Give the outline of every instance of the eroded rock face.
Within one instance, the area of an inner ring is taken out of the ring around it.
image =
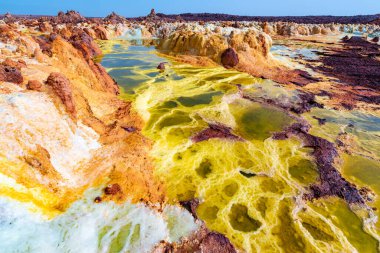
[[[86,59],[88,60],[102,53],[98,45],[96,44],[91,36],[83,30],[79,29],[77,29],[70,38],[69,40],[73,46],[81,52],[85,58]]]
[[[92,60],[91,62],[89,62],[90,67],[95,74],[102,82],[105,90],[113,94],[117,95],[120,93],[120,89],[115,80],[110,76],[108,74],[105,69],[102,65],[98,63],[94,63]]]
[[[103,40],[107,40],[109,39],[108,37],[107,30],[102,26],[99,25],[94,28],[94,29],[96,36],[97,39]]]
[[[52,24],[54,32],[38,37],[18,32],[19,24],[0,25],[0,54],[0,98],[2,119],[10,117],[12,125],[3,120],[0,126],[0,145],[8,152],[0,154],[0,175],[16,181],[18,186],[11,186],[7,189],[11,198],[19,194],[19,187],[24,187],[22,191],[30,197],[30,201],[37,209],[51,217],[64,210],[74,201],[83,196],[83,191],[92,186],[99,179],[107,178],[106,184],[114,185],[118,184],[124,194],[106,195],[103,201],[113,200],[121,202],[131,199],[134,203],[142,200],[162,204],[164,197],[161,183],[152,176],[152,164],[147,154],[151,144],[140,132],[143,123],[140,118],[131,108],[131,103],[116,98],[119,91],[117,84],[100,64],[94,62],[91,58],[101,53],[92,36],[86,37],[85,26],[91,31],[94,26],[86,24],[77,25],[68,23],[58,25],[48,17],[31,22],[24,22],[34,33],[42,20]],[[40,92],[29,92],[13,83],[21,84],[24,80],[28,80],[26,89]],[[132,131],[125,131],[122,126],[128,126]],[[30,193],[36,190],[42,193],[37,195]],[[130,168],[128,174],[124,173],[126,167]],[[40,80],[47,80],[44,85]]]
[[[235,30],[221,30],[218,32],[213,32],[202,27],[195,25],[189,28],[184,27],[180,27],[167,38],[162,40],[158,47],[161,52],[175,56],[180,61],[203,66],[219,64],[230,68],[232,67],[240,71],[248,73],[254,76],[273,80],[280,83],[288,84],[293,83],[302,86],[316,81],[308,73],[302,70],[297,70],[291,69],[285,66],[280,62],[274,59],[270,53],[270,49],[272,45],[272,41],[270,36],[253,28],[247,31]]]
[[[52,56],[51,47],[51,43],[54,38],[57,35],[52,35],[54,36],[45,37],[47,36],[42,36],[34,37],[34,39],[39,45],[41,52],[51,57]]]
[[[63,74],[59,73],[51,73],[48,78],[46,82],[46,84],[50,86],[53,90],[55,94],[59,97],[66,108],[67,112],[75,116],[76,112],[75,104],[74,104],[71,86],[69,81]]]
[[[158,47],[161,50],[169,54],[180,54],[196,56],[202,56],[207,57],[211,59],[216,62],[220,62],[220,57],[223,52],[228,48],[228,44],[227,39],[222,36],[218,34],[205,34],[194,32],[190,30],[180,30],[173,33],[166,39],[162,41]]]

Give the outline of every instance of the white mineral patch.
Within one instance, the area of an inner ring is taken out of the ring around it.
[[[15,52],[17,50],[17,46],[9,44],[6,44],[2,42],[0,42],[0,49],[6,49],[12,52]]]
[[[100,137],[90,128],[81,123],[75,124],[67,115],[63,115],[59,112],[49,96],[43,93],[33,92],[24,93],[19,92],[8,94],[0,94],[0,147],[3,154],[10,160],[16,160],[32,151],[36,150],[36,145],[40,145],[48,151],[50,155],[52,164],[67,182],[68,185],[81,184],[84,180],[74,173],[75,168],[79,168],[80,164],[91,158],[91,151],[101,147],[97,140]]]
[[[111,252],[115,253],[122,252],[151,252],[155,245],[162,240],[171,241],[177,241],[195,231],[199,228],[190,214],[182,208],[173,206],[166,207],[164,215],[142,204],[136,204],[126,203],[119,205],[112,202],[94,203],[93,199],[101,193],[96,190],[92,190],[87,193],[84,199],[76,202],[63,214],[50,221],[45,219],[38,214],[29,212],[23,204],[4,198],[0,198],[0,247],[2,251],[7,253],[20,252],[38,253],[43,252],[55,253],[72,252],[101,253]]]

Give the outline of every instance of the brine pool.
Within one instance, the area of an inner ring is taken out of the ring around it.
[[[310,133],[334,142],[343,130],[353,138],[355,145],[351,154],[341,154],[337,167],[347,179],[360,187],[368,187],[377,195],[367,208],[362,206],[348,206],[343,200],[333,197],[307,202],[301,199],[309,185],[318,181],[318,172],[309,148],[302,147],[302,143],[296,138],[285,140],[274,140],[270,136],[295,122],[295,116],[273,106],[240,98],[237,84],[241,84],[243,92],[260,101],[264,98],[291,104],[298,102],[297,91],[288,90],[271,81],[252,77],[247,74],[221,68],[201,68],[175,62],[157,53],[151,41],[112,40],[99,42],[105,54],[99,61],[122,88],[122,98],[133,102],[134,108],[146,122],[142,133],[154,142],[150,155],[155,159],[155,173],[165,183],[169,204],[161,213],[141,204],[103,202],[94,206],[93,199],[100,194],[101,189],[89,189],[81,199],[75,202],[62,214],[50,219],[31,211],[28,204],[0,196],[0,252],[149,252],[161,240],[175,242],[197,229],[199,225],[188,212],[178,207],[178,202],[198,198],[201,203],[197,209],[197,216],[205,222],[208,228],[224,234],[242,252],[379,252],[380,224],[377,218],[380,208],[380,150],[380,120],[378,116],[356,111],[343,112],[330,109],[314,109],[302,115],[312,126]],[[214,123],[229,127],[240,140],[212,139],[195,143],[190,138]],[[165,71],[160,72],[156,68],[160,62],[167,62]],[[315,117],[326,119],[326,124],[320,126]]]
[[[380,226],[376,219],[377,211],[372,212],[356,206],[349,207],[344,201],[334,197],[308,202],[300,201],[307,186],[318,180],[318,173],[310,152],[296,138],[279,141],[271,139],[271,134],[291,124],[294,119],[277,108],[239,98],[237,84],[241,84],[245,92],[251,96],[284,101],[291,103],[297,101],[297,92],[287,90],[270,81],[251,77],[247,74],[221,68],[199,68],[171,61],[159,55],[149,41],[115,42],[104,42],[103,49],[107,51],[102,63],[123,88],[123,98],[133,101],[134,107],[146,122],[143,133],[155,143],[151,154],[156,160],[156,172],[165,182],[169,199],[173,203],[197,198],[202,201],[196,212],[210,229],[223,233],[240,249],[247,252],[379,252],[379,242]],[[380,194],[379,180],[380,166],[379,160],[380,126],[378,117],[358,112],[342,112],[326,109],[315,109],[303,115],[313,126],[311,133],[334,142],[342,129],[354,136],[362,152],[358,154],[342,155],[339,167],[346,178],[358,185],[370,187],[375,193]],[[223,139],[215,139],[194,143],[189,139],[211,123],[218,123],[232,128],[234,133],[246,141],[234,141]],[[167,62],[166,71],[160,72],[156,68],[160,62]],[[326,119],[326,125],[320,126],[312,116]],[[369,204],[374,209],[380,205],[377,197],[374,202]]]

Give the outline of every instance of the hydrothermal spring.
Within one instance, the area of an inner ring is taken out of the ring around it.
[[[254,78],[247,74],[221,68],[198,68],[168,60],[157,54],[153,47],[146,41],[132,43],[124,42],[104,42],[103,48],[108,52],[101,62],[124,89],[124,97],[133,101],[135,108],[146,122],[143,133],[155,143],[151,155],[156,159],[156,174],[162,177],[167,187],[167,193],[172,203],[198,198],[202,201],[196,212],[210,229],[223,233],[239,248],[248,252],[378,252],[380,223],[376,220],[378,213],[355,206],[350,207],[342,200],[332,196],[307,203],[301,200],[307,186],[318,180],[318,173],[309,149],[302,147],[300,140],[294,138],[279,141],[271,138],[272,133],[280,131],[294,121],[293,117],[273,106],[249,101],[238,96],[238,83],[243,86],[244,92],[254,97],[286,101],[291,104],[297,102],[296,91],[290,91],[269,80]],[[379,118],[354,111],[348,112],[316,108],[302,115],[312,126],[311,133],[333,142],[343,127],[357,138],[364,148],[379,158]],[[376,194],[380,193],[376,179],[380,169],[380,163],[364,155],[343,155],[340,168],[344,176],[359,186],[369,185]],[[229,127],[244,140],[212,139],[195,143],[190,138],[213,123],[218,123]],[[167,71],[159,73],[156,69],[159,62],[168,62]],[[326,118],[326,124],[320,126],[315,117]],[[375,200],[374,207],[380,207],[380,202]],[[355,127],[349,124],[355,122]]]
[[[100,189],[90,189],[65,212],[50,220],[34,211],[20,199],[0,198],[0,248],[6,252],[149,252],[161,239],[174,242],[196,230],[199,226],[190,213],[177,206],[178,202],[198,198],[201,203],[197,209],[197,216],[205,222],[208,228],[226,235],[237,248],[244,252],[379,252],[380,226],[378,219],[380,202],[378,198],[367,207],[349,204],[336,197],[327,197],[312,201],[304,201],[302,197],[306,192],[309,185],[317,182],[319,174],[310,149],[302,146],[302,142],[295,137],[285,140],[275,140],[271,134],[281,131],[296,121],[298,117],[275,106],[261,102],[270,99],[290,104],[298,102],[297,92],[285,88],[269,80],[255,78],[247,74],[218,67],[213,68],[195,67],[170,60],[157,53],[150,41],[99,41],[105,54],[101,60],[102,64],[123,88],[122,98],[133,101],[134,108],[146,122],[142,133],[154,142],[151,155],[155,160],[155,174],[164,181],[170,204],[160,213],[142,204],[103,202],[94,206],[93,199],[99,195]],[[339,111],[327,108],[315,108],[300,116],[313,125],[309,133],[333,142],[343,129],[353,135],[365,151],[361,154],[342,155],[338,167],[346,179],[360,187],[368,186],[379,196],[380,164],[376,158],[380,157],[378,146],[380,142],[380,118],[358,111]],[[236,139],[216,138],[195,142],[191,138],[212,124],[219,124],[229,128]],[[167,69],[161,73],[156,68],[160,62],[166,62]],[[242,92],[257,100],[253,102],[238,95]],[[0,176],[0,181],[6,185],[17,184]],[[316,118],[326,119],[326,123],[321,126]],[[95,136],[91,142],[96,145]]]

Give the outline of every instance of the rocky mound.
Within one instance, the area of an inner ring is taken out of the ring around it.
[[[117,14],[114,12],[112,12],[112,13],[108,15],[108,16],[103,19],[104,22],[112,24],[118,24],[126,22],[126,18]]]
[[[76,23],[85,22],[86,20],[80,13],[76,11],[70,10],[65,13],[61,12],[58,13],[57,20],[58,23]]]
[[[267,78],[282,83],[294,83],[298,85],[303,85],[313,81],[307,73],[297,70],[291,70],[283,66],[271,56],[270,49],[272,45],[272,41],[269,35],[254,28],[252,28],[245,32],[240,30],[232,30],[229,35],[225,35],[230,29],[223,29],[217,26],[213,32],[208,29],[202,30],[202,27],[195,26],[190,28],[179,29],[171,34],[168,38],[162,40],[158,47],[161,52],[177,57],[177,59],[188,63],[199,65],[222,65],[227,68],[234,68],[240,71],[246,72],[258,77]]]

